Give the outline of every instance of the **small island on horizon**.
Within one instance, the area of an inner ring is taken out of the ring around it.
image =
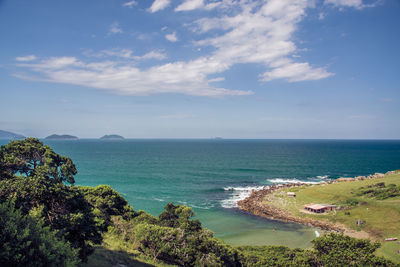
[[[64,134],[63,135],[53,134],[44,138],[47,140],[77,140],[80,139],[76,136]]]
[[[23,135],[11,132],[2,130],[0,130],[0,139],[23,139],[26,137],[24,136]]]
[[[100,138],[102,140],[124,140],[125,138],[123,136],[114,134],[109,134],[111,135],[105,135]]]

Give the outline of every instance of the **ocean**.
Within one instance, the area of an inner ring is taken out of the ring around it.
[[[236,209],[237,201],[246,197],[253,190],[269,184],[296,181],[301,181],[313,183],[340,177],[351,177],[392,170],[400,169],[400,140],[227,140],[223,139],[195,140],[140,140],[136,139],[114,140],[81,139],[75,141],[43,140],[58,153],[70,157],[77,166],[76,184],[91,186],[109,184],[129,201],[136,211],[142,209],[154,215],[160,214],[168,201],[193,207],[197,217],[204,226],[213,231],[216,236],[233,245],[249,244],[254,245],[286,245],[292,247],[310,247],[310,241],[318,235],[317,229],[297,224],[277,222],[249,215]],[[8,142],[1,139],[0,145]]]

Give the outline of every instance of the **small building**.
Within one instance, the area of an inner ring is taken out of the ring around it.
[[[317,213],[322,213],[333,210],[336,206],[335,205],[323,204],[318,204],[310,203],[312,204],[307,204],[304,206],[304,210],[305,209],[312,212]]]
[[[296,193],[294,192],[287,192],[287,196],[290,197],[296,197]]]

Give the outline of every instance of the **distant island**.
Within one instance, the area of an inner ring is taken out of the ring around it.
[[[113,134],[109,135],[105,135],[100,138],[100,139],[105,140],[121,140],[125,139],[124,137],[119,135]]]
[[[24,139],[25,137],[25,136],[11,132],[7,131],[0,130],[0,139]]]
[[[75,136],[69,135],[60,135],[54,134],[49,136],[48,136],[44,139],[49,140],[78,140],[79,138]]]

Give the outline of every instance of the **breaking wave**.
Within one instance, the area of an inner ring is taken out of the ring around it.
[[[317,184],[321,182],[319,181],[304,181],[297,179],[293,178],[295,179],[278,178],[274,178],[276,179],[272,179],[266,180],[272,183],[279,184],[296,183],[313,184]]]
[[[266,186],[248,186],[246,187],[224,187],[225,192],[226,191],[230,191],[230,197],[221,201],[221,206],[224,208],[234,208],[239,207],[237,203],[241,200],[243,200],[249,196],[253,190],[260,190],[264,188]]]

